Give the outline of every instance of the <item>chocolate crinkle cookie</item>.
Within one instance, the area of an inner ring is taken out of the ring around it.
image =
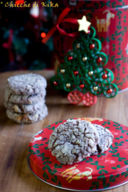
[[[70,119],[65,122],[66,123],[61,124],[55,129],[51,135],[49,140],[48,147],[51,151],[52,155],[55,156],[58,161],[63,164],[71,164],[76,163],[81,161],[85,158],[98,153],[106,151],[110,146],[112,143],[113,138],[112,134],[108,131],[103,131],[104,128],[101,125],[101,129],[102,133],[100,133],[100,126],[94,125],[90,122],[84,120],[76,119]],[[101,137],[105,138],[105,140],[102,144],[103,139],[99,138]],[[104,143],[106,142],[107,144]]]
[[[97,124],[93,124],[96,128],[98,132],[99,135],[99,139],[97,147],[97,152],[96,150],[95,154],[101,153],[102,151],[102,153],[108,150],[111,145],[113,140],[113,136],[111,132],[107,129],[102,126]]]
[[[25,94],[27,95],[31,95],[40,93],[42,90],[42,88],[46,88],[47,84],[47,83],[44,77],[38,74],[30,73],[28,74],[21,74],[9,77],[7,81],[7,85],[8,89],[10,89],[12,93],[19,95],[19,94],[22,95],[22,94],[25,95]]]
[[[89,156],[97,150],[97,146],[99,138],[98,134],[95,127],[89,122],[84,120],[70,120],[70,119],[65,122],[65,123],[58,126],[52,134],[49,140],[49,142],[48,146],[51,151],[53,156],[56,156],[57,160],[63,164],[71,164],[82,161],[83,159],[84,158]]]
[[[46,106],[45,102],[46,90],[47,82],[45,78],[41,75],[33,73],[27,73],[25,74],[20,74],[13,76],[9,77],[6,81],[6,84],[4,98],[4,105],[6,109],[6,114],[8,118],[18,123],[33,123],[44,119],[48,114],[47,106]]]

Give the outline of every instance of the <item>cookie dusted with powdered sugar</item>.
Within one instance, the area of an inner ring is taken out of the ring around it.
[[[28,73],[30,74],[22,74],[9,77],[7,80],[5,91],[4,104],[7,110],[6,111],[7,117],[12,120],[13,120],[18,123],[33,123],[41,120],[47,116],[48,112],[47,108],[45,104],[46,88],[47,84],[46,79],[42,76],[38,74]]]
[[[43,100],[41,101],[31,105],[18,104],[8,103],[7,107],[6,105],[7,109],[8,109],[16,113],[37,113],[37,112],[42,110],[43,108],[44,110],[45,104]]]
[[[42,88],[41,92],[39,94],[27,95],[15,95],[14,92],[13,94],[9,88],[6,88],[5,92],[4,103],[5,107],[9,104],[7,103],[22,104],[34,104],[38,102],[40,102],[44,100],[46,95],[46,89]]]
[[[25,113],[27,114],[14,113],[13,111],[9,110],[6,111],[7,117],[12,120],[18,123],[32,123],[42,120],[47,116],[48,112],[46,105],[44,105],[44,108],[42,110],[38,111],[35,113]]]
[[[60,163],[65,164],[71,164],[82,161],[84,159],[82,158],[88,157],[97,150],[97,146],[99,138],[99,136],[96,129],[90,122],[83,120],[78,120],[80,119],[73,120],[69,119],[64,123],[58,126],[54,131],[50,137],[49,141],[48,146],[51,151],[53,156],[55,156]]]
[[[93,124],[98,132],[99,136],[99,139],[96,152],[94,153],[96,154],[101,153],[102,151],[102,153],[108,150],[111,145],[113,141],[113,137],[114,138],[112,134],[108,129],[103,127],[103,126],[97,124]]]
[[[30,74],[22,74],[9,77],[7,81],[7,89],[8,87],[11,91],[13,93],[17,95],[30,95],[39,94],[42,90],[42,88],[46,88],[47,84],[46,79],[42,76],[38,74],[28,73]]]

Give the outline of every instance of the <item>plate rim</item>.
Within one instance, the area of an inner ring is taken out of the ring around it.
[[[80,192],[98,192],[102,191],[100,192],[113,189],[119,187],[128,183],[128,180],[120,184],[110,187],[98,189],[87,190],[83,190],[73,189],[61,187],[57,185],[51,184],[51,183],[44,180],[37,175],[36,175],[32,169],[30,164],[29,155],[27,157],[27,162],[29,169],[36,178],[45,183],[53,187],[69,191]]]
[[[28,154],[27,159],[27,160],[29,168],[35,177],[45,183],[56,188],[57,188],[69,191],[80,192],[93,192],[104,191],[112,189],[119,187],[128,183],[128,179],[121,183],[116,185],[104,188],[98,189],[88,189],[90,190],[83,189],[85,190],[81,189],[83,190],[77,189],[67,188],[56,185],[46,181],[39,176],[37,175],[36,174],[32,169],[30,162],[30,159]],[[100,121],[104,120],[108,120],[108,119],[104,118],[94,117],[84,117],[85,118],[93,120],[91,121],[96,120],[100,120]],[[37,133],[36,132],[33,136],[29,144],[30,144],[35,136],[38,135],[43,132],[43,129],[39,130]],[[55,123],[59,123],[58,124],[63,122],[64,121],[65,121],[65,119],[61,122],[57,121],[53,123],[49,124],[51,125]],[[110,120],[110,118],[109,121],[117,122],[118,121]],[[125,125],[119,122],[119,124],[126,126],[128,125]],[[76,118],[79,119],[83,118],[83,117],[79,118],[81,117]],[[49,127],[47,127],[47,126],[43,128],[45,129]],[[75,119],[73,118],[72,118],[70,119]]]
[[[104,118],[94,117],[80,117],[76,118],[70,118],[73,119],[86,119],[84,120],[89,119],[91,120],[86,120],[90,122],[97,120],[100,121],[106,120],[104,121],[110,121],[118,123],[117,121],[112,120]],[[43,127],[45,128],[40,130],[33,135],[31,141],[29,142],[29,146],[30,145],[35,137],[36,136],[37,136],[44,131],[44,129],[49,129],[48,128],[47,126],[45,127]],[[52,125],[56,123],[61,124],[65,123],[62,121],[66,121],[68,119],[63,119],[61,122],[57,121],[53,123],[49,124]],[[113,174],[114,176],[113,172],[110,173],[106,175],[109,176]],[[119,122],[120,125],[124,125],[124,126],[128,127],[128,126],[123,124]],[[118,171],[116,171],[116,174],[120,174],[120,172]],[[123,169],[125,168],[120,168],[120,170]],[[123,171],[124,174],[126,171]],[[95,176],[97,176],[96,174]]]

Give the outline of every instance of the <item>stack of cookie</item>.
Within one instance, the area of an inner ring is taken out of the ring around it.
[[[45,103],[46,89],[47,83],[44,77],[40,75],[36,74],[28,73],[30,74],[23,74],[10,77],[7,80],[6,88],[5,93],[5,100],[4,104],[6,108],[6,113],[8,118],[13,120],[18,123],[32,123],[41,120],[47,116],[48,112],[47,107]]]

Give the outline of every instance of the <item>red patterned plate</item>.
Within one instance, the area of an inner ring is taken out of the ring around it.
[[[71,165],[63,165],[58,162],[55,157],[52,156],[48,148],[48,140],[51,134],[56,127],[60,124],[64,123],[66,121],[57,122],[49,126],[36,134],[33,139],[29,145],[29,156],[28,154],[29,165],[32,171],[38,178],[47,183],[51,185],[56,187],[73,191],[101,191],[105,189],[110,189],[122,185],[128,181],[128,127],[127,127],[116,122],[103,119],[93,118],[80,118],[85,119],[97,124],[102,125],[111,131],[114,136],[114,140],[113,143],[108,151],[100,154],[96,156],[92,156],[85,159],[82,162]]]

